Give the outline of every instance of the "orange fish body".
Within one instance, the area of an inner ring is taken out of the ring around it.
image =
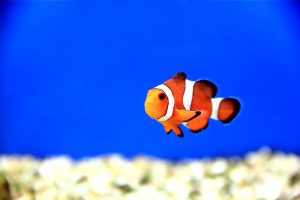
[[[197,133],[204,129],[208,126],[208,118],[219,120],[224,123],[229,123],[238,113],[240,109],[240,105],[239,101],[233,98],[214,98],[218,89],[212,82],[205,80],[193,81],[187,80],[185,73],[181,72],[176,74],[173,78],[154,88],[148,91],[147,97],[145,101],[145,110],[148,116],[156,120],[164,126],[164,130],[169,134],[172,130],[178,137],[184,137],[179,125],[182,124],[189,128],[192,133]]]

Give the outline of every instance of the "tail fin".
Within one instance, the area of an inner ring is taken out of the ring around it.
[[[212,98],[212,111],[211,118],[218,120],[222,121],[221,122],[226,124],[232,121],[239,112],[240,108],[240,104],[239,101],[233,98]]]

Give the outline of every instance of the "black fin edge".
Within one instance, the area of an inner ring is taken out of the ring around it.
[[[180,127],[178,125],[179,131],[180,129],[180,134],[179,135],[175,134],[179,137],[182,138],[184,137],[184,135]]]
[[[189,130],[193,133],[196,134],[202,131],[202,129],[197,129],[199,130]]]
[[[177,137],[184,138],[184,134],[182,133],[180,135],[176,135],[179,136]]]
[[[205,85],[209,85],[210,89],[211,87],[213,91],[213,95],[210,97],[212,98],[216,96],[218,89],[216,85],[211,81],[204,79],[203,80],[199,80],[194,83],[204,83]]]
[[[209,124],[208,121],[207,124],[201,129],[206,130]]]
[[[192,130],[190,129],[191,132],[195,134],[196,134],[202,131],[202,130],[206,130],[208,126],[209,123],[207,123],[203,128],[196,130]]]
[[[223,121],[221,121],[222,123],[227,124],[229,123],[236,117],[240,110],[241,106],[240,102],[236,99],[234,98],[226,98],[223,100],[231,100],[233,103],[234,108],[234,112],[230,115],[230,117]]]
[[[179,80],[186,80],[187,77],[185,73],[184,72],[180,72],[178,73],[172,77],[174,78],[172,79]]]
[[[187,122],[190,121],[195,118],[198,117],[201,113],[201,111],[196,111],[196,114],[191,118],[183,122]]]

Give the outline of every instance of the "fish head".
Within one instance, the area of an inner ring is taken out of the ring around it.
[[[146,99],[144,104],[145,110],[147,114],[149,117],[157,120],[165,115],[167,111],[168,105],[169,104],[167,95],[161,90],[156,88],[155,88],[148,91]]]

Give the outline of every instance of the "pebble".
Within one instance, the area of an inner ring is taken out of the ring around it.
[[[95,199],[113,200],[117,199],[132,200],[140,199],[147,200],[196,200],[200,199],[219,200],[254,200],[259,199],[263,200],[284,199],[300,199],[300,157],[296,155],[272,152],[269,148],[264,148],[256,152],[251,152],[243,158],[225,158],[185,160],[173,163],[169,161],[145,156],[139,156],[131,160],[117,154],[75,161],[65,156],[53,157],[42,160],[36,159],[30,156],[0,156],[0,200],[8,199],[25,200],[91,200]]]

